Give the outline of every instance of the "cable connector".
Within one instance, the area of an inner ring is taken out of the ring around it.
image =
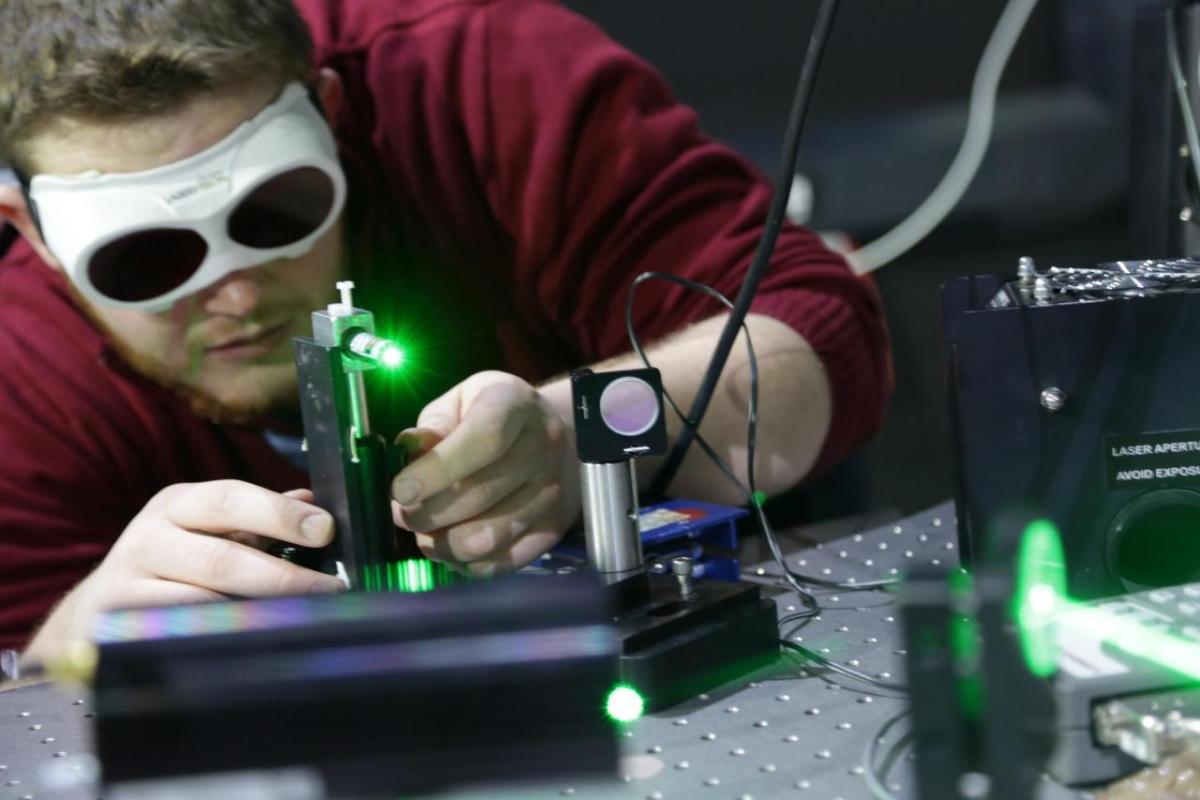
[[[1093,716],[1096,738],[1101,744],[1114,746],[1135,759],[1149,765],[1155,765],[1191,747],[1200,746],[1200,719],[1186,715],[1177,709],[1156,713],[1147,713],[1137,710],[1124,700],[1115,700],[1095,707]]]

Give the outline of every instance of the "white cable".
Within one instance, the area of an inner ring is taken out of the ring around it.
[[[1038,0],[1009,0],[983,53],[975,74],[969,106],[967,128],[958,153],[939,185],[911,215],[878,239],[849,254],[848,258],[855,271],[860,274],[868,273],[895,260],[921,241],[944,219],[961,199],[977,172],[990,141],[1000,79],[1017,41]]]
[[[1172,82],[1179,108],[1188,146],[1188,159],[1192,168],[1197,187],[1200,187],[1200,138],[1190,97],[1190,91],[1183,71],[1178,45],[1178,37],[1175,19],[1176,10],[1172,7],[1167,14],[1167,40],[1168,60],[1172,75]],[[1200,77],[1200,62],[1198,62],[1198,77]]]

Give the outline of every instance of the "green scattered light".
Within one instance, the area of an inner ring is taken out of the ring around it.
[[[752,498],[755,506],[761,508],[765,503],[767,499],[766,493],[760,490],[753,493]]]
[[[644,711],[644,698],[633,688],[624,684],[614,687],[607,697],[605,709],[607,714],[613,721],[624,723],[632,723],[639,719]]]
[[[1151,661],[1163,667],[1193,680],[1200,680],[1200,644],[1145,625],[1134,619],[1083,604],[1068,602],[1068,606],[1060,616],[1059,625],[1101,632],[1101,638],[1114,646],[1131,654]]]
[[[978,623],[972,614],[974,597],[973,578],[967,571],[959,569],[951,572],[947,578],[954,611],[950,619],[947,642],[959,679],[956,686],[960,706],[967,715],[976,718],[981,717],[983,712],[983,685],[979,669],[979,662],[982,648]],[[925,645],[925,653],[940,647],[940,643],[934,640]]]
[[[364,570],[363,588],[368,591],[396,591],[408,593],[426,592],[455,582],[456,578],[453,572],[443,564],[422,559],[408,559],[391,563],[370,565]]]
[[[1013,600],[1012,614],[1018,627],[1024,657],[1031,672],[1040,677],[1047,677],[1056,670],[1058,658],[1057,627],[1060,623],[1059,613],[1067,604],[1066,569],[1062,545],[1057,527],[1050,520],[1040,519],[1032,522],[1026,527],[1019,549],[1016,590]]]

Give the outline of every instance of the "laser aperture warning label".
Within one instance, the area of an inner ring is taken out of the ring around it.
[[[1192,487],[1200,487],[1200,430],[1109,436],[1105,438],[1105,460],[1109,489]]]

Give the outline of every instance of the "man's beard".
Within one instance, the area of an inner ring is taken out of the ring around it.
[[[143,355],[123,341],[116,333],[90,306],[68,281],[68,287],[77,305],[90,321],[104,337],[111,348],[131,370],[152,383],[170,391],[183,400],[198,417],[220,424],[239,425],[254,423],[294,405],[297,395],[297,387],[294,373],[287,383],[251,398],[234,401],[223,400],[209,392],[187,383],[160,362]]]

